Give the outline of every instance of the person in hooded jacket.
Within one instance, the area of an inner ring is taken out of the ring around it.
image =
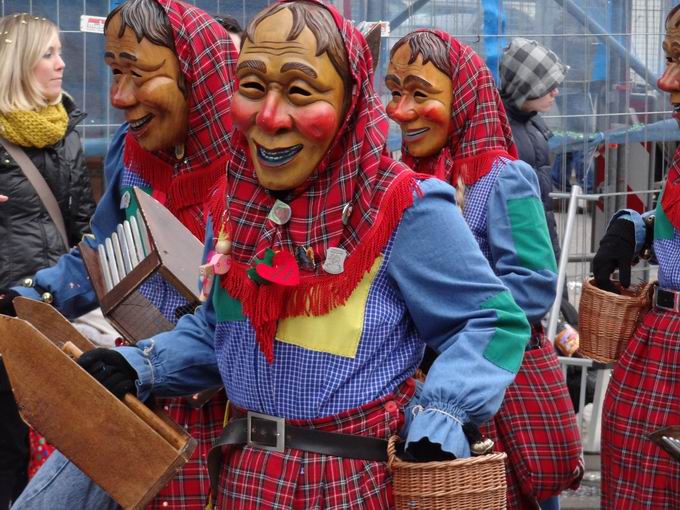
[[[527,163],[533,168],[537,175],[551,241],[556,260],[559,261],[561,251],[557,234],[553,200],[549,195],[553,188],[548,140],[554,135],[539,114],[548,112],[552,107],[559,92],[558,87],[563,81],[568,69],[552,51],[540,45],[535,41],[516,37],[504,51],[500,64],[501,93],[519,158]]]
[[[27,176],[5,147],[8,142],[24,151],[45,180],[56,200],[65,224],[69,245],[76,244],[88,229],[88,223],[95,206],[85,165],[80,137],[75,128],[85,117],[71,98],[62,91],[62,81],[65,65],[62,59],[58,27],[48,20],[21,13],[0,18],[0,33],[4,34],[0,42],[0,135],[3,143],[0,147],[0,276],[0,289],[18,284],[38,270],[53,265],[68,249],[56,225]],[[0,509],[5,510],[26,484],[29,453],[28,428],[20,418],[4,366],[0,365],[0,484]]]

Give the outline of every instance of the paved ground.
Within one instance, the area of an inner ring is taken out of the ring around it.
[[[599,455],[586,454],[585,458],[586,462],[586,473],[579,489],[575,491],[567,491],[562,494],[560,501],[562,510],[583,509],[592,510],[596,510],[600,508],[600,459]]]

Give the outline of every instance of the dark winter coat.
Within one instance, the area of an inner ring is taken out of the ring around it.
[[[505,106],[515,143],[517,147],[520,159],[532,166],[537,175],[540,187],[541,197],[546,215],[547,224],[554,252],[558,263],[561,252],[556,227],[554,212],[553,200],[549,195],[553,188],[549,155],[548,139],[553,135],[541,117],[535,112],[530,113],[521,111],[505,101]]]
[[[7,195],[9,200],[0,204],[0,288],[14,286],[40,269],[54,265],[60,256],[67,250],[57,229],[37,193],[15,161],[0,144],[0,194]],[[45,179],[60,206],[71,246],[79,242],[83,234],[89,231],[89,220],[95,208],[89,177],[85,164],[80,136],[74,128],[86,117],[69,97],[64,96],[63,103],[69,117],[68,126],[64,138],[55,144],[44,148],[23,148]]]

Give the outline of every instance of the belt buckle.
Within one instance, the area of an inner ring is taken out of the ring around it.
[[[661,309],[677,313],[679,310],[679,305],[678,301],[679,293],[677,292],[667,290],[657,287],[654,296],[654,306]],[[661,297],[661,303],[659,298]]]
[[[247,422],[247,445],[270,451],[282,453],[285,447],[285,419],[264,414],[248,411],[246,416]]]

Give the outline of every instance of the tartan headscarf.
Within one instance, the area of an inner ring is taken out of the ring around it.
[[[501,97],[519,109],[526,100],[539,98],[547,94],[554,88],[562,83],[568,70],[568,66],[563,65],[555,53],[539,44],[535,41],[522,38],[514,38],[505,50],[500,61],[499,72],[501,80]]]
[[[482,59],[469,47],[461,43],[445,32],[432,30],[421,30],[417,32],[429,32],[443,41],[448,51],[452,72],[452,97],[450,133],[447,144],[438,154],[424,158],[415,158],[409,154],[405,143],[402,143],[402,160],[417,172],[432,175],[456,186],[461,176],[465,185],[471,185],[489,172],[494,162],[499,156],[517,160],[517,150],[513,142],[511,129],[507,120],[504,107],[500,98],[490,71]]]
[[[680,230],[680,146],[675,153],[674,158],[668,173],[667,179],[661,199],[661,205],[664,212],[675,229]]]
[[[233,264],[221,281],[228,293],[241,302],[243,311],[254,327],[259,345],[268,361],[273,361],[273,342],[278,319],[301,315],[322,315],[345,302],[378,256],[396,227],[404,210],[412,204],[415,185],[414,174],[403,165],[383,155],[388,131],[388,122],[382,105],[374,90],[371,52],[363,37],[350,21],[346,20],[332,7],[315,0],[311,1],[329,10],[342,37],[350,66],[351,95],[345,119],[327,153],[305,183],[294,191],[290,206],[293,214],[288,223],[280,227],[267,218],[276,199],[258,183],[245,137],[237,130],[233,135],[226,177],[215,195],[211,209],[215,224],[215,237],[219,234],[227,200]],[[268,248],[293,252],[299,246],[312,248],[318,267],[312,272],[300,271],[300,284],[295,287],[257,284],[248,277],[246,271]],[[329,247],[340,247],[347,251],[343,274],[338,275],[325,274],[321,267]],[[350,205],[353,209],[345,226],[343,222],[343,210]]]
[[[187,90],[188,108],[188,126],[183,159],[178,162],[172,149],[152,153],[141,148],[130,132],[125,138],[124,161],[127,168],[138,174],[153,188],[155,197],[165,201],[165,205],[198,239],[203,239],[205,226],[203,211],[211,189],[224,172],[228,134],[232,127],[231,118],[231,98],[234,90],[235,68],[238,53],[225,29],[210,16],[200,9],[177,0],[156,0],[165,10],[172,29],[176,52]]]

